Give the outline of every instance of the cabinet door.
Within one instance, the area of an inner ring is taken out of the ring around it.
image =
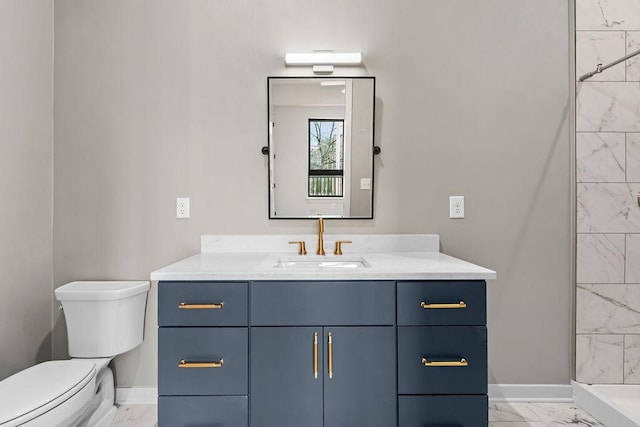
[[[351,427],[356,426],[379,427],[396,426],[396,340],[394,327],[326,327],[324,331],[325,354],[324,375],[324,427]],[[331,334],[332,344],[328,345],[328,334]],[[331,375],[329,371],[329,358],[331,362]]]
[[[250,370],[251,374],[250,389],[251,401],[250,422],[252,427],[323,427],[323,409],[322,359],[323,351],[322,328],[304,327],[253,327],[251,333]],[[314,360],[317,360],[318,376],[314,375]],[[317,346],[314,345],[314,336],[318,334]]]

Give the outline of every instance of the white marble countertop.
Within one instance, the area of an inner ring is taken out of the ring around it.
[[[295,246],[287,247],[288,252],[270,252],[267,245],[262,245],[259,252],[251,252],[249,247],[245,244],[252,236],[242,236],[242,243],[237,247],[227,244],[229,236],[210,236],[207,240],[203,235],[202,246],[203,252],[155,271],[150,274],[151,280],[165,281],[194,280],[230,280],[234,281],[255,280],[483,280],[496,278],[496,272],[433,250],[439,243],[438,237],[431,235],[387,235],[379,238],[370,236],[347,236],[353,239],[366,240],[367,246],[353,244],[362,252],[349,251],[354,247],[345,245],[345,255],[337,256],[326,250],[327,256],[307,255],[296,255]],[[368,267],[346,268],[342,267],[324,268],[315,266],[307,267],[288,267],[276,266],[281,258],[289,260],[314,261],[364,260]],[[390,238],[395,242],[406,240],[414,243],[409,245],[394,244],[390,251],[386,252],[377,242],[383,243],[387,248]],[[273,236],[268,238],[278,242],[288,242],[298,236]],[[426,237],[430,238],[423,246],[429,250],[417,251],[415,243]],[[307,249],[310,254],[315,252],[315,243],[307,241]],[[217,245],[217,249],[212,249],[211,243],[224,241],[226,245]],[[222,251],[226,246],[230,246],[227,252]],[[326,237],[326,241],[331,241],[331,237]],[[411,251],[402,251],[408,247]]]

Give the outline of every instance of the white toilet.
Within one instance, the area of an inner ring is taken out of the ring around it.
[[[114,356],[128,351],[142,344],[146,298],[151,283],[145,281],[84,281],[68,283],[56,289],[55,296],[61,302],[67,327],[70,360],[44,362],[20,372],[0,382],[0,427],[104,427],[111,426],[115,417],[113,373],[107,366]]]

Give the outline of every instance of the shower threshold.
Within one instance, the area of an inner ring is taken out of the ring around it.
[[[572,382],[574,402],[597,419],[607,427],[640,427],[640,385],[626,384],[621,385],[605,384],[588,384]]]

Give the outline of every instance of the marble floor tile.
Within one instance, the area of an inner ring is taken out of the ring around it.
[[[157,427],[157,405],[123,405],[118,408],[113,427]]]
[[[533,412],[529,404],[524,402],[516,402],[512,403],[508,402],[493,402],[489,404],[489,419],[490,423],[499,422],[507,422],[511,423],[515,422],[540,421],[540,419],[535,412]]]
[[[549,427],[549,425],[543,422],[537,421],[517,421],[515,422],[490,422],[488,427]]]
[[[575,404],[555,403],[530,403],[531,409],[539,416],[540,420],[546,423],[550,426],[573,426],[598,427],[605,427],[590,415]]]
[[[595,427],[605,427],[575,405],[570,403],[563,403],[491,402],[489,406],[489,427],[543,427],[566,426]],[[156,405],[124,405],[119,407],[113,427],[157,427]]]

